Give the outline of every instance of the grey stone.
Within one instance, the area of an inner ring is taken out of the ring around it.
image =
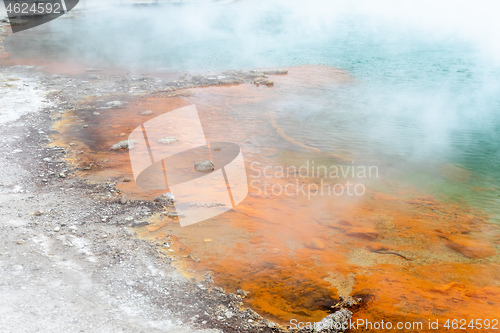
[[[204,172],[210,172],[214,170],[215,168],[213,162],[209,160],[204,160],[206,161],[199,162],[195,162],[195,164],[194,166],[197,171]]]

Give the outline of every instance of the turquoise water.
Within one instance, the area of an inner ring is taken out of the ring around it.
[[[222,6],[169,6],[99,10],[71,19],[60,19],[10,38],[8,48],[27,57],[50,57],[56,60],[74,59],[95,67],[119,66],[138,71],[142,69],[208,71],[261,67],[281,67],[311,64],[323,64],[347,70],[356,80],[350,84],[306,88],[298,94],[291,91],[289,97],[268,105],[283,128],[298,140],[325,150],[348,152],[357,162],[381,165],[381,174],[391,177],[416,185],[426,193],[439,195],[442,199],[480,207],[492,215],[492,221],[500,222],[500,68],[471,40],[450,32],[437,34],[424,27],[348,11],[337,15],[302,16],[301,10],[279,6],[262,9],[250,5],[235,4]],[[472,176],[465,182],[444,177],[440,167],[452,163]],[[403,172],[397,175],[389,174],[393,168]]]

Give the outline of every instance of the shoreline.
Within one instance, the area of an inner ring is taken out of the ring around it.
[[[117,302],[120,306],[131,307],[139,298],[142,308],[136,313],[144,313],[144,307],[153,313],[155,318],[177,318],[183,324],[170,329],[177,332],[253,332],[287,332],[285,328],[263,318],[251,310],[242,307],[242,295],[227,294],[209,280],[196,283],[179,274],[172,264],[172,258],[165,257],[153,243],[139,239],[127,226],[105,223],[110,218],[126,220],[131,216],[137,221],[155,210],[153,206],[144,202],[121,204],[116,197],[117,190],[111,182],[93,184],[73,175],[75,167],[61,162],[68,152],[62,147],[50,147],[52,127],[62,114],[76,108],[88,93],[88,82],[67,75],[47,74],[32,66],[2,67],[0,77],[8,90],[23,89],[12,98],[31,96],[35,90],[37,98],[30,101],[25,111],[14,117],[2,121],[2,139],[12,141],[12,145],[6,145],[2,152],[4,171],[12,172],[11,183],[1,185],[4,216],[15,215],[18,210],[19,225],[4,233],[9,253],[17,253],[16,257],[10,258],[4,265],[15,267],[13,261],[24,265],[23,248],[35,249],[36,261],[51,260],[55,270],[70,267],[68,272],[60,277],[49,268],[46,276],[63,285],[68,284],[73,290],[60,292],[67,298],[75,297],[78,282],[71,279],[85,280],[91,289],[106,290],[109,298],[102,301]],[[136,87],[135,96],[150,92],[152,85],[157,95],[161,83],[152,78],[135,81],[131,78],[127,81]],[[99,83],[96,91],[118,90],[124,77],[114,77],[110,80],[105,77],[96,79]],[[139,315],[135,323],[103,323],[129,329],[135,325],[157,326],[158,322]],[[170,86],[159,93],[170,95],[180,93],[192,85],[184,83]],[[71,327],[72,315],[66,314],[55,322],[56,327]],[[75,300],[76,313],[92,312],[92,305]],[[31,283],[25,283],[25,288],[43,288],[42,281],[36,279]],[[79,327],[96,324],[91,318],[83,322],[80,317],[74,325]],[[31,264],[22,269],[32,273],[45,267]],[[77,272],[86,272],[86,277],[74,278],[72,267],[80,267]],[[32,128],[32,134],[25,140],[20,139],[25,128]],[[2,320],[3,327],[8,327],[12,317],[7,315]],[[9,289],[6,294],[12,294],[14,298],[22,298],[16,291]],[[202,84],[213,85],[208,78],[201,77]],[[119,92],[130,95],[128,86]],[[251,74],[243,80],[251,80],[253,72],[239,72]],[[110,309],[100,308],[103,314],[109,313]],[[88,290],[84,293],[90,298],[93,292]],[[169,308],[169,317],[162,312]],[[158,328],[150,331],[171,331]],[[18,200],[27,200],[24,204],[19,205]],[[308,330],[293,330],[300,333]],[[96,75],[92,70],[89,75]],[[50,316],[50,311],[43,316]],[[12,111],[9,103],[7,109]],[[17,169],[26,170],[21,173]]]

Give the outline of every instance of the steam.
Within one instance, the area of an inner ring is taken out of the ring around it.
[[[409,158],[413,156],[427,158],[456,156],[474,149],[478,136],[496,143],[499,100],[500,45],[497,41],[499,2],[463,0],[455,1],[366,0],[346,1],[317,0],[312,2],[279,0],[196,3],[179,5],[163,3],[159,6],[137,7],[118,3],[86,0],[87,14],[73,19],[61,19],[35,29],[51,34],[37,34],[21,52],[28,56],[42,56],[64,59],[70,57],[98,67],[119,65],[135,72],[166,69],[198,72],[259,67],[281,67],[310,64],[324,64],[348,70],[357,80],[356,86],[340,92],[332,88],[324,92],[323,101],[300,105],[303,119],[327,119],[330,127],[338,123],[337,112],[331,116],[334,107],[354,116],[365,116],[365,121],[353,124],[344,141],[356,141],[356,135],[364,137],[365,145],[373,151],[384,150]],[[276,113],[286,118],[286,111],[294,107],[289,100],[274,103]],[[313,131],[302,133],[315,144]],[[332,101],[340,98],[350,100],[344,105]],[[310,128],[321,127],[322,123],[311,121]],[[78,8],[83,8],[86,2],[82,0]]]

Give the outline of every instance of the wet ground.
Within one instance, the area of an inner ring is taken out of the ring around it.
[[[64,100],[60,110],[53,110],[54,130],[51,144],[68,150],[65,159],[74,169],[74,176],[96,184],[114,184],[110,197],[122,206],[153,205],[154,199],[166,191],[144,190],[135,184],[127,150],[113,151],[109,147],[126,139],[131,131],[145,122],[167,112],[193,104],[197,106],[207,142],[231,141],[240,145],[246,162],[250,193],[241,205],[208,221],[182,228],[177,218],[168,217],[174,208],[160,204],[141,220],[110,216],[106,223],[131,225],[140,237],[151,241],[164,255],[175,259],[174,265],[187,276],[201,282],[209,276],[217,285],[232,293],[248,294],[242,301],[263,316],[285,325],[292,319],[300,321],[320,321],[344,295],[362,299],[360,306],[354,309],[354,318],[391,321],[418,321],[456,319],[494,319],[498,312],[499,280],[498,250],[500,243],[497,227],[489,222],[487,212],[461,203],[444,202],[411,184],[400,181],[402,170],[388,161],[378,161],[375,174],[358,174],[373,164],[371,159],[353,161],[354,152],[343,149],[326,152],[296,138],[293,132],[282,128],[270,106],[293,94],[300,94],[303,88],[357,84],[347,72],[324,66],[290,67],[287,75],[267,75],[274,85],[256,84],[246,76],[241,84],[199,87],[187,81],[177,88],[171,78],[177,74],[167,74],[156,77],[98,70],[66,64],[40,64],[46,73],[41,82],[54,88],[51,97]],[[348,172],[337,177],[314,174],[278,173],[282,168],[308,166],[314,161],[317,167],[337,168]],[[440,176],[458,183],[467,182],[475,176],[461,165],[445,164],[440,167]],[[362,185],[363,195],[321,194],[319,185],[344,186],[349,183]],[[290,194],[276,191],[290,185],[293,190],[304,186],[308,191]],[[7,59],[4,65],[29,64],[31,60]],[[121,101],[120,108],[108,107],[112,101]]]

